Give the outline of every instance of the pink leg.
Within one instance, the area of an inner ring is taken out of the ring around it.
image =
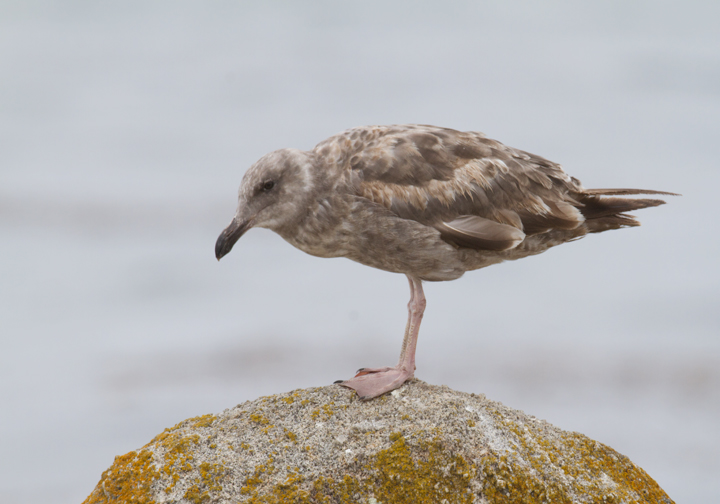
[[[415,354],[419,329],[426,303],[420,279],[408,276],[411,292],[411,296],[408,306],[409,314],[399,361],[395,367],[375,368],[361,368],[353,379],[337,382],[343,386],[354,389],[361,399],[370,399],[395,389],[414,376],[415,366]]]

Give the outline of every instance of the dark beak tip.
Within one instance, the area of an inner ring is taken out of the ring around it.
[[[223,231],[218,238],[215,247],[215,256],[218,261],[228,253],[234,244],[229,242],[226,231]]]
[[[234,245],[240,238],[251,226],[251,222],[247,221],[241,222],[233,221],[230,226],[223,230],[216,241],[215,248],[215,256],[218,261],[230,252]]]

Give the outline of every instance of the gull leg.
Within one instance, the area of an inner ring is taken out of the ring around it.
[[[374,368],[361,368],[353,379],[337,382],[343,386],[354,389],[361,399],[370,399],[397,388],[414,376],[415,366],[415,354],[419,329],[426,303],[420,279],[407,275],[410,284],[411,296],[408,306],[408,319],[398,364],[394,367]]]

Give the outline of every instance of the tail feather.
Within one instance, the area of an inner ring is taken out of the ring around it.
[[[638,198],[623,198],[619,196],[647,194],[670,195],[678,195],[674,193],[660,191],[633,189],[588,189],[579,194],[576,198],[581,205],[579,209],[585,218],[585,223],[588,231],[592,233],[625,227],[639,226],[640,222],[631,215],[624,213],[631,211],[665,204],[665,200]]]
[[[678,196],[680,194],[669,192],[653,190],[631,189],[623,188],[625,189],[583,189],[582,194],[589,195],[631,195],[652,194],[663,195]]]
[[[589,233],[594,233],[626,227],[634,227],[642,225],[634,216],[627,214],[617,214],[614,215],[586,220],[585,225]]]
[[[603,198],[594,196],[579,199],[583,206],[579,209],[586,219],[595,219],[641,209],[665,204],[665,200],[653,199],[630,199],[615,197],[609,197]]]

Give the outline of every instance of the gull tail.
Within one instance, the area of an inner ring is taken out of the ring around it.
[[[679,196],[679,194],[661,191],[634,189],[587,189],[579,193],[577,200],[582,206],[578,208],[585,218],[585,225],[590,233],[600,232],[617,228],[639,226],[640,222],[633,216],[625,213],[631,211],[657,206],[667,203],[663,200],[643,198],[625,198],[621,196],[642,195],[660,195]]]

